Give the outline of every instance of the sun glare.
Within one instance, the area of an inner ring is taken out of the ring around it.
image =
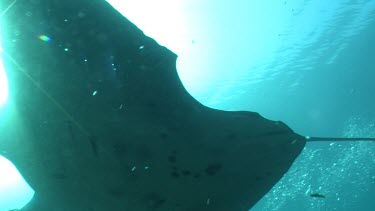
[[[8,98],[8,82],[5,71],[3,62],[2,57],[3,50],[1,44],[1,30],[0,33],[0,108],[5,104]]]
[[[0,59],[0,107],[5,104],[6,100],[7,102],[8,94],[8,83],[4,68],[4,67],[1,57]]]
[[[188,29],[186,27],[186,15],[183,13],[184,1],[180,0],[161,0],[157,1],[151,0],[106,0],[123,15],[135,24],[148,36],[152,37],[160,44],[167,47],[175,53],[179,53],[185,49],[191,42],[191,38],[188,33]]]
[[[0,210],[8,210],[21,209],[26,203],[30,201],[34,193],[34,192],[26,182],[12,163],[4,157],[0,156]]]

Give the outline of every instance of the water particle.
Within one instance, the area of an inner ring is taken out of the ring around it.
[[[134,166],[131,170],[132,172],[136,170],[136,166]]]
[[[92,94],[92,96],[95,96],[97,93],[96,89]]]
[[[140,50],[145,48],[143,47],[145,46],[140,46],[139,48]]]

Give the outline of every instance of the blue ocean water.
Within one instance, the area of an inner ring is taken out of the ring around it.
[[[157,2],[148,0],[133,0],[119,1],[111,0],[112,4],[146,33],[178,54],[178,70],[182,81],[190,93],[205,105],[226,110],[244,110],[255,111],[267,118],[283,121],[300,134],[314,136],[343,137],[375,137],[375,42],[375,0],[339,0],[335,1],[309,0],[299,1],[241,0],[203,1],[193,0],[188,2],[180,1],[162,0]],[[251,210],[258,211],[262,210],[292,211],[309,210],[370,211],[375,210],[375,143],[365,142],[348,142],[342,143],[329,142],[325,143],[309,143],[284,178]],[[19,207],[26,202],[18,196],[22,191],[10,194],[2,189],[5,185],[0,183],[0,196],[14,195],[13,199],[1,197],[0,211],[9,209],[10,205]],[[325,195],[325,199],[309,197],[311,193],[319,193]],[[146,8],[142,5],[150,5],[151,10]],[[0,170],[0,175],[8,175]]]
[[[291,1],[286,1],[285,7],[292,15],[283,31],[276,33],[280,43],[273,53],[266,53],[264,58],[251,64],[232,79],[217,85],[221,92],[203,99],[208,105],[218,108],[230,110],[247,110],[256,111],[268,118],[284,121],[296,131],[305,135],[337,137],[375,136],[375,87],[373,86],[375,77],[375,44],[371,41],[375,36],[375,1],[307,1],[293,8]],[[372,199],[375,192],[375,143],[309,143],[286,175],[252,210],[256,211],[267,210],[287,211],[296,210],[338,210],[342,211],[363,210],[370,211],[375,209],[375,203]],[[320,193],[326,195],[325,199],[309,197],[310,193]],[[241,53],[242,50],[232,53]]]

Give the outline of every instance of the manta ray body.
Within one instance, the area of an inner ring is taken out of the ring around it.
[[[285,174],[306,143],[306,138],[293,132],[288,126],[279,121],[270,121],[253,112],[242,111],[234,112],[221,111],[205,107],[188,94],[179,79],[176,69],[176,55],[150,38],[103,0],[19,0],[1,17],[3,57],[9,82],[10,96],[0,121],[0,153],[14,163],[35,192],[32,200],[22,211],[64,211],[68,210],[91,211],[123,210],[130,211],[247,211]],[[7,8],[6,1],[1,1],[1,8]]]

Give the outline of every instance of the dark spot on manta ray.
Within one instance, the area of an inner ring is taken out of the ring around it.
[[[180,176],[181,175],[177,172],[175,171],[171,173],[171,177],[175,178],[179,178]]]
[[[176,156],[172,155],[168,156],[168,161],[172,163],[175,163],[177,159]]]
[[[182,175],[187,176],[191,175],[191,172],[188,170],[183,170],[181,171]]]
[[[255,179],[256,181],[260,181],[264,178],[257,176],[256,176]]]
[[[193,177],[196,178],[200,178],[201,176],[201,174],[197,173],[196,174],[195,173]]]
[[[175,178],[176,178],[180,177],[181,173],[183,176],[187,176],[192,175],[192,172],[188,170],[184,169],[185,170],[181,170],[181,171],[179,174],[178,167],[176,166],[172,166],[173,172],[172,170],[171,176]]]
[[[207,166],[205,170],[206,174],[210,176],[215,176],[213,175],[217,174],[218,171],[222,169],[222,164],[218,163],[213,163],[215,164],[211,164]]]
[[[167,139],[168,138],[168,134],[164,132],[160,134],[160,137],[163,139]]]

